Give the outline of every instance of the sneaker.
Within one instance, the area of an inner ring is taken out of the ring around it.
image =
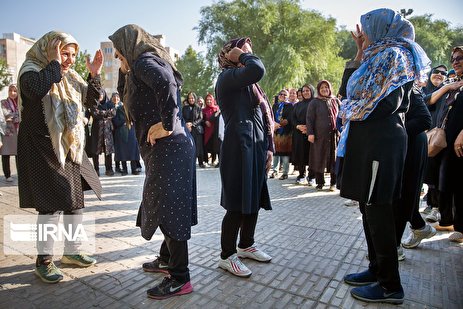
[[[409,249],[415,248],[420,244],[423,239],[427,239],[433,237],[436,233],[436,229],[429,225],[427,223],[423,229],[411,229],[411,232],[407,238],[402,244],[403,247]]]
[[[334,192],[336,190],[336,186],[335,185],[331,185],[329,188],[330,193],[331,192]]]
[[[160,273],[169,274],[168,269],[168,263],[165,262],[160,259],[160,257],[157,257],[156,259],[151,262],[143,263],[142,267],[145,272],[153,272]]]
[[[64,255],[61,259],[61,263],[65,264],[69,264],[76,265],[82,267],[88,267],[93,265],[97,263],[96,259],[84,254],[78,254],[76,255]]]
[[[13,182],[14,181],[12,177],[8,177],[4,180],[7,182]]]
[[[305,178],[303,177],[298,177],[296,180],[296,184],[301,185],[305,184]]]
[[[381,287],[378,282],[372,284],[364,286],[353,288],[351,291],[351,295],[355,298],[366,302],[370,302],[379,303],[402,304],[404,300],[404,292],[402,287],[397,291],[388,291],[382,287]]]
[[[269,178],[274,178],[278,175],[277,174],[276,172],[272,172],[269,176]]]
[[[246,267],[241,261],[238,257],[236,253],[226,259],[221,259],[220,258],[218,267],[223,269],[239,277],[250,277],[252,273],[251,270]]]
[[[397,247],[398,261],[404,261],[405,259],[405,255],[403,249],[401,245],[400,245]]]
[[[344,205],[348,207],[354,207],[359,206],[359,203],[357,201],[353,200],[349,200],[345,202],[344,201]]]
[[[41,264],[35,268],[35,273],[43,282],[48,283],[56,283],[62,280],[63,279],[63,275],[59,268],[54,265],[53,261],[48,260]]]
[[[307,182],[308,186],[315,186],[315,179],[308,179],[307,177]]]
[[[453,233],[449,236],[449,240],[452,242],[461,243],[463,243],[463,233],[459,232],[455,232]]]
[[[319,191],[323,190],[323,185],[317,185],[316,188],[317,191]]]
[[[237,250],[237,256],[240,258],[249,258],[260,262],[264,262],[266,263],[271,261],[272,257],[267,254],[261,250],[255,247],[250,247],[243,249],[242,249],[238,247]]]
[[[169,277],[165,277],[161,283],[153,288],[147,290],[147,296],[150,298],[159,300],[166,299],[172,297],[192,293],[193,289],[190,281],[183,283],[178,282],[176,279]]]
[[[131,172],[133,173],[131,174],[135,175],[139,175],[141,172],[141,168],[137,168]]]
[[[426,214],[430,214],[432,210],[432,206],[431,205],[427,205],[426,208],[423,209],[422,213]]]
[[[283,180],[288,179],[288,175],[283,174],[283,176],[282,174],[279,178],[279,180]]]
[[[425,217],[425,220],[429,222],[438,222],[441,218],[441,216],[439,212],[438,208],[432,208],[431,212]]]
[[[358,286],[369,285],[377,282],[377,277],[368,269],[364,271],[359,273],[347,274],[349,275],[344,276],[344,282],[350,285]]]

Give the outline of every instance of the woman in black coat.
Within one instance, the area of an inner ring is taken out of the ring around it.
[[[252,53],[250,38],[243,38],[229,41],[223,48],[219,55],[219,64],[223,70],[218,77],[215,89],[217,99],[225,124],[224,138],[222,144],[220,169],[222,185],[221,205],[227,210],[222,222],[221,243],[222,250],[218,266],[237,276],[248,277],[253,273],[238,258],[249,258],[262,262],[269,262],[271,257],[254,246],[254,235],[259,209],[263,208],[267,210],[271,209],[269,194],[266,181],[266,175],[271,163],[273,144],[272,138],[273,126],[271,111],[267,98],[257,83],[264,75],[265,69],[260,59]],[[240,239],[237,250],[236,244],[239,231]]]
[[[182,115],[185,120],[187,127],[191,133],[193,137],[195,142],[196,152],[196,156],[198,160],[198,163],[201,168],[205,168],[204,161],[204,144],[203,137],[204,133],[203,122],[203,116],[202,109],[197,103],[197,98],[195,93],[189,92],[187,96],[187,105],[182,106]]]
[[[307,109],[312,99],[313,99],[315,90],[313,86],[306,84],[301,88],[302,100],[294,105],[292,119],[291,123],[293,127],[292,139],[292,150],[291,161],[295,168],[299,173],[296,180],[297,183],[303,183],[305,180],[305,170],[309,162],[309,144],[307,137],[306,117]],[[308,179],[313,178],[312,175],[308,175]]]
[[[407,137],[403,117],[408,108],[412,86],[415,80],[422,82],[426,77],[426,72],[429,68],[429,60],[419,45],[414,42],[414,29],[412,24],[397,13],[389,9],[377,9],[361,16],[362,31],[357,26],[357,32],[353,34],[358,49],[356,60],[363,61],[350,77],[347,86],[347,98],[343,101],[341,116],[345,123],[338,149],[340,155],[344,155],[340,189],[340,196],[359,201],[370,263],[368,269],[360,273],[348,274],[343,278],[346,283],[359,286],[351,290],[351,295],[358,299],[369,302],[385,302],[399,304],[403,302],[404,294],[399,275],[397,246],[393,210],[393,203],[400,199],[402,177],[407,145]]]
[[[427,146],[427,139],[425,131],[430,129],[432,121],[431,116],[424,102],[423,94],[415,84],[410,99],[410,106],[405,116],[405,125],[408,137],[407,141],[407,152],[405,160],[402,185],[402,192],[400,200],[395,204],[394,215],[395,219],[396,241],[400,245],[407,221],[410,222],[411,232],[409,236],[402,244],[404,248],[416,248],[423,239],[432,237],[436,234],[436,230],[431,226],[425,223],[419,212],[419,208],[421,189],[428,159]]]

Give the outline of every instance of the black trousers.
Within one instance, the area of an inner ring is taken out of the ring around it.
[[[376,274],[378,281],[382,287],[389,291],[398,291],[401,287],[399,271],[396,236],[394,217],[392,204],[376,204],[366,205],[360,202],[360,210],[362,214],[362,219],[366,241],[367,241],[369,259],[370,261],[369,268],[372,273]]]
[[[254,244],[254,237],[258,214],[259,213],[249,214],[243,214],[240,212],[235,212],[227,211],[222,221],[221,242],[221,258],[226,259],[237,252],[236,245],[239,231],[240,235],[240,239],[238,247],[243,249],[250,247]]]
[[[324,185],[325,183],[324,177],[324,173],[315,173],[316,184],[319,185]],[[336,185],[336,179],[337,177],[335,172],[334,171],[334,169],[332,169],[333,171],[331,172],[330,173],[330,185],[332,186]]]
[[[112,170],[112,154],[105,154],[105,167],[106,171],[108,171]],[[93,161],[94,167],[97,172],[99,171],[99,155],[96,155],[92,157]]]
[[[161,245],[160,252],[160,257],[162,261],[168,263],[168,270],[171,277],[181,283],[186,283],[190,281],[190,277],[188,265],[189,264],[188,255],[188,248],[187,241],[179,241],[175,240],[164,234],[164,240]]]
[[[5,178],[10,178],[11,176],[10,158],[10,155],[2,155],[2,167],[4,174]],[[16,155],[15,158],[16,160]]]

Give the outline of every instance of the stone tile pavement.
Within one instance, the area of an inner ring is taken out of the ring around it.
[[[43,284],[33,273],[35,257],[27,254],[6,256],[3,252],[3,220],[0,221],[0,308],[244,308],[452,308],[463,308],[463,246],[447,241],[448,233],[439,233],[413,250],[405,250],[406,260],[399,263],[405,294],[404,305],[368,304],[355,300],[349,294],[350,287],[342,282],[343,275],[364,269],[368,264],[359,208],[342,206],[344,201],[337,192],[317,191],[312,187],[296,185],[294,174],[286,180],[269,179],[273,211],[260,211],[256,234],[256,243],[274,258],[268,265],[246,260],[246,264],[254,273],[249,279],[237,278],[216,267],[219,259],[221,220],[225,211],[219,206],[220,180],[218,168],[198,169],[198,196],[199,224],[192,229],[192,238],[189,242],[191,275],[194,293],[161,301],[146,298],[146,290],[162,280],[162,275],[142,272],[141,264],[152,259],[158,252],[163,237],[158,231],[149,243],[141,237],[135,221],[145,175],[101,177],[104,193],[102,202],[90,193],[86,195],[86,212],[96,216],[97,248],[97,265],[87,269],[62,267],[66,279],[55,285]],[[19,209],[16,182],[5,183],[2,175],[0,182],[0,217],[11,214],[36,214],[33,209]],[[60,253],[56,252],[55,260],[59,266]]]

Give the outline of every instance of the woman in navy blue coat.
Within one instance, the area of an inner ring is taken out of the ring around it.
[[[260,59],[252,53],[250,38],[241,38],[227,42],[219,55],[219,63],[223,70],[218,78],[215,90],[218,103],[222,112],[225,125],[224,137],[221,148],[221,161],[220,168],[222,184],[221,204],[227,211],[222,223],[221,245],[222,249],[219,267],[241,277],[249,277],[252,273],[237,257],[250,258],[263,262],[268,262],[272,258],[254,246],[254,233],[259,209],[263,208],[267,210],[271,209],[270,200],[266,180],[266,175],[272,159],[273,149],[273,122],[267,98],[257,83],[264,75],[265,69]],[[240,241],[236,249],[236,242],[240,228]]]
[[[195,152],[193,138],[186,127],[181,111],[180,87],[182,83],[182,76],[177,70],[168,53],[162,46],[157,39],[136,25],[128,25],[121,28],[109,37],[113,43],[116,50],[116,55],[121,61],[121,71],[128,74],[124,90],[124,102],[128,116],[128,124],[133,119],[142,157],[145,164],[146,177],[143,192],[143,197],[138,214],[137,223],[144,238],[150,241],[158,226],[165,237],[160,249],[160,257],[142,266],[145,271],[164,273],[170,274],[161,283],[147,291],[148,297],[156,299],[163,299],[192,292],[188,263],[188,252],[187,241],[191,236],[191,226],[197,224]]]

